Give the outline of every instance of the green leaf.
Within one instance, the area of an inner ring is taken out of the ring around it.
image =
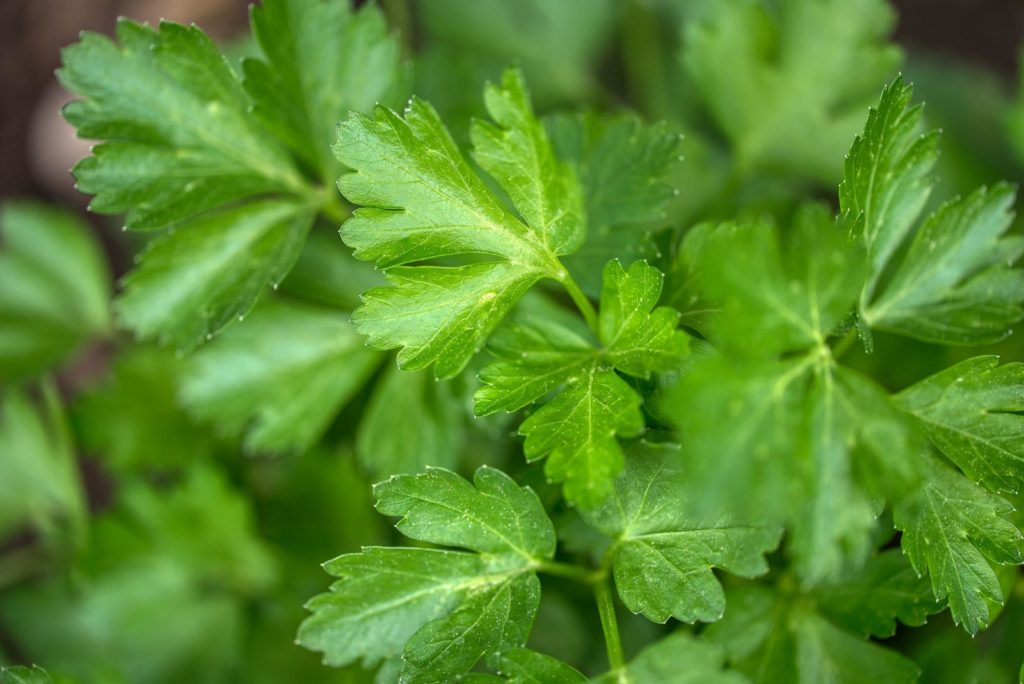
[[[839,202],[843,221],[855,238],[863,242],[868,255],[869,273],[862,295],[862,306],[872,298],[887,266],[912,230],[930,195],[932,182],[928,175],[937,160],[938,135],[934,132],[921,134],[922,105],[909,107],[913,89],[904,85],[900,76],[883,90],[878,106],[870,108],[863,132],[854,141],[846,158],[843,179],[839,186]]]
[[[274,558],[257,534],[255,516],[250,501],[229,483],[223,473],[208,465],[202,464],[191,468],[176,487],[166,490],[157,489],[136,480],[121,493],[117,510],[96,523],[86,565],[94,574],[113,571],[133,558],[144,559],[163,555],[186,569],[196,587],[210,586],[245,594],[258,595],[274,582],[276,574]]]
[[[544,119],[558,156],[576,165],[582,182],[587,221],[587,239],[579,251],[564,261],[587,292],[596,296],[600,291],[601,284],[597,277],[607,262],[616,258],[627,260],[657,256],[657,252],[649,234],[666,220],[669,202],[679,193],[666,182],[666,174],[680,159],[680,136],[665,124],[645,125],[637,117],[629,115],[604,116],[589,112],[575,115],[555,115]]]
[[[411,100],[404,119],[385,107],[377,107],[373,119],[355,113],[340,125],[334,150],[340,161],[354,171],[339,179],[339,187],[347,199],[361,207],[342,227],[342,237],[360,259],[375,261],[384,270],[392,287],[370,289],[364,296],[364,304],[352,318],[374,348],[399,348],[399,366],[416,371],[435,363],[437,377],[451,377],[460,372],[524,292],[542,277],[563,281],[568,275],[556,257],[580,242],[579,192],[570,169],[555,162],[547,137],[530,108],[520,74],[508,71],[501,89],[491,86],[486,96],[497,126],[478,125],[475,131],[478,158],[512,200],[527,224],[512,214],[465,161],[434,109],[420,100]],[[402,266],[414,262],[471,254],[491,259],[459,266],[437,265]],[[517,160],[531,163],[527,176],[517,165]]]
[[[777,5],[739,0],[717,3],[704,22],[685,24],[682,59],[714,121],[730,142],[739,171],[782,172],[824,183],[833,183],[840,174],[840,161],[863,120],[863,113],[901,60],[899,50],[884,41],[896,22],[893,10],[882,0],[793,0]]]
[[[595,361],[575,377],[568,379],[566,388],[553,399],[536,411],[521,424],[519,433],[526,437],[523,448],[527,460],[532,461],[546,456],[545,473],[552,481],[565,482],[564,492],[567,499],[583,507],[595,504],[606,494],[623,465],[623,454],[616,437],[636,437],[643,433],[646,424],[640,409],[642,399],[615,371],[601,368]]]
[[[1004,183],[987,190],[983,188],[962,199],[949,201],[926,219],[910,243],[905,256],[886,285],[863,311],[864,318],[870,325],[931,342],[962,344],[980,344],[998,341],[1009,335],[1009,327],[1024,316],[1024,272],[1010,267],[1024,252],[1024,239],[1019,236],[1002,237],[1012,224],[1015,189]]]
[[[505,474],[492,468],[482,467],[475,473],[474,486],[451,471],[432,467],[420,475],[399,475],[375,486],[374,491],[378,499],[377,508],[383,515],[403,516],[395,527],[410,538],[442,545],[459,546],[490,554],[510,553],[520,555],[524,560],[550,558],[554,553],[555,541],[553,528],[536,495],[529,488],[520,488]]]
[[[870,636],[884,638],[890,637],[896,632],[896,620],[906,625],[915,627],[925,624],[928,616],[941,610],[944,606],[933,597],[928,580],[914,570],[904,554],[894,549],[875,554],[861,569],[847,571],[837,580],[818,587],[812,592],[822,613],[839,626],[865,637]]]
[[[528,226],[533,228],[546,251],[556,255],[569,254],[577,250],[583,241],[585,230],[580,183],[573,168],[557,158],[542,122],[535,116],[521,71],[509,69],[504,72],[500,86],[489,84],[484,93],[485,106],[494,123],[481,120],[474,121],[471,131],[474,160],[498,182]]]
[[[640,378],[649,378],[654,371],[665,372],[677,369],[681,361],[689,353],[689,337],[678,329],[679,313],[670,307],[656,307],[661,294],[664,277],[657,269],[642,261],[633,262],[627,270],[615,259],[605,266],[598,327],[599,338],[609,363],[622,372]]]
[[[582,684],[587,679],[574,668],[550,656],[523,648],[506,650],[500,655],[498,668],[508,681],[514,684]]]
[[[488,350],[497,360],[484,367],[480,374],[481,386],[474,395],[474,410],[477,415],[487,415],[499,411],[513,412],[540,400],[573,378],[577,378],[593,363],[594,349],[587,332],[574,329],[571,322],[560,320],[559,311],[551,306],[552,311],[520,312],[498,329],[488,342]]]
[[[214,684],[231,678],[237,669],[251,616],[245,597],[264,595],[275,581],[276,569],[273,557],[256,534],[251,503],[227,483],[225,477],[210,467],[197,467],[178,483],[164,482],[157,488],[136,480],[119,487],[117,505],[91,520],[89,545],[74,568],[75,580],[71,583],[60,572],[6,593],[0,605],[0,621],[6,633],[17,633],[18,645],[28,658],[45,662],[55,671],[73,672],[85,681],[170,682],[184,680],[201,684]]]
[[[973,480],[983,482],[994,491],[1017,493],[1024,487],[1024,418],[1020,413],[1024,408],[1024,364],[1011,363],[1000,366],[997,356],[983,356],[966,360],[919,382],[898,394],[896,399],[902,408],[916,417],[937,449],[955,463]]]
[[[125,279],[125,291],[116,304],[121,321],[141,336],[189,350],[249,311],[267,286],[279,283],[297,260],[317,207],[327,199],[303,179],[286,150],[251,112],[251,102],[235,72],[211,40],[199,29],[163,21],[158,31],[123,19],[117,26],[118,44],[99,34],[85,33],[80,42],[64,50],[59,79],[69,91],[84,98],[68,104],[64,114],[82,137],[106,140],[74,168],[79,190],[94,196],[90,208],[102,214],[126,213],[125,227],[137,229],[169,228],[142,256],[140,266]]]
[[[966,197],[946,202],[914,229],[932,188],[927,175],[937,156],[935,134],[919,135],[921,107],[909,107],[912,90],[897,78],[883,93],[877,108],[870,111],[863,134],[856,139],[848,157],[839,200],[844,219],[854,236],[863,241],[868,253],[869,275],[860,299],[861,316],[870,326],[927,341],[948,344],[980,344],[998,341],[1007,335],[1009,327],[1024,315],[1024,274],[1010,266],[1024,251],[1024,238],[1003,236],[1011,224],[1015,189],[1005,184],[980,189]]]
[[[27,203],[7,202],[0,207],[0,238],[4,247],[0,254],[0,382],[30,377],[65,360],[91,338],[105,335],[109,330],[108,302],[110,294],[110,276],[99,246],[89,234],[89,228],[70,214]]]
[[[849,563],[860,563],[868,553],[879,501],[902,496],[918,479],[916,436],[882,390],[860,375],[835,365],[829,357],[815,353],[771,363],[750,363],[717,356],[698,360],[679,385],[666,393],[663,410],[679,428],[688,466],[693,508],[700,517],[709,517],[727,509],[740,519],[786,524],[790,531],[789,548],[797,573],[809,584],[835,577]]]
[[[313,218],[310,208],[287,200],[260,200],[222,211],[207,214],[153,240],[139,257],[139,266],[124,279],[125,290],[114,305],[120,321],[133,329],[139,336],[183,349],[190,349],[211,338],[236,320],[247,315],[268,285],[275,287],[287,274],[298,258]]]
[[[584,520],[614,541],[610,557],[616,586],[626,608],[662,624],[670,617],[689,622],[698,620],[709,622],[720,619],[726,608],[724,591],[712,571],[713,566],[742,577],[754,577],[766,573],[769,567],[763,556],[778,546],[780,533],[778,528],[736,524],[723,520],[707,524],[688,516],[680,502],[685,494],[682,485],[682,459],[677,447],[650,445],[642,442],[629,452],[624,473],[615,483],[615,492],[594,511],[582,511]]]
[[[211,40],[200,29],[162,21],[158,31],[125,19],[117,24],[117,43],[97,33],[84,33],[80,42],[64,49],[58,77],[66,89],[83,98],[65,107],[65,116],[83,138],[111,141],[94,148],[94,156],[81,161],[74,171],[80,191],[95,196],[90,207],[100,213],[127,213],[126,224],[129,228],[150,229],[166,226],[226,203],[265,193],[305,191],[303,182],[283,149],[259,126],[248,110],[250,103],[236,74]]]
[[[597,93],[596,71],[607,41],[616,25],[617,5],[611,0],[594,0],[582,14],[573,6],[547,0],[523,0],[513,7],[500,0],[438,0],[423,6],[416,16],[422,20],[423,38],[428,47],[427,56],[434,56],[434,78],[440,80],[435,90],[449,101],[467,87],[467,80],[454,80],[452,72],[455,66],[468,66],[473,74],[497,74],[504,65],[514,62],[520,63],[542,99],[548,103],[577,101]],[[417,64],[417,77],[421,75],[421,59]]]
[[[82,449],[100,457],[106,466],[119,473],[142,473],[154,471],[179,471],[210,458],[214,453],[216,442],[210,432],[200,427],[183,411],[178,394],[187,363],[172,352],[151,347],[127,347],[116,356],[108,377],[79,396],[72,406],[71,418]],[[175,435],[173,441],[166,438],[167,434]]]
[[[305,451],[318,440],[336,414],[361,387],[382,360],[382,356],[365,348],[362,340],[340,314],[315,306],[272,300],[260,306],[249,319],[228,331],[223,337],[191,357],[181,390],[182,402],[192,414],[215,425],[224,433],[233,436],[244,434],[245,447],[251,451]]]
[[[604,684],[658,684],[671,681],[675,684],[744,684],[748,681],[741,673],[726,669],[724,650],[714,644],[697,639],[683,632],[676,632],[647,647],[628,663],[625,669],[616,673],[610,673],[596,680]]]
[[[1024,536],[1016,526],[1004,518],[1014,509],[1009,502],[973,483],[956,471],[929,457],[927,477],[920,487],[897,504],[894,510],[894,525],[902,531],[902,545],[916,571],[929,573],[936,599],[947,599],[955,622],[972,634],[988,624],[991,616],[990,603],[1002,603],[1004,598],[993,564],[1024,564]]]
[[[59,541],[69,535],[75,542],[84,531],[87,512],[74,452],[66,427],[56,391],[51,385],[43,385],[39,401],[33,400],[25,390],[9,387],[0,390],[0,471],[0,539],[5,539],[27,524],[52,541]]]
[[[527,461],[549,456],[544,471],[552,481],[565,481],[565,495],[573,504],[595,506],[610,490],[612,482],[622,467],[623,455],[616,437],[638,437],[645,428],[640,396],[614,369],[642,378],[677,368],[689,352],[689,337],[677,328],[679,314],[669,307],[656,307],[664,280],[660,271],[639,260],[626,269],[616,260],[606,264],[598,325],[598,349],[585,333],[547,313],[518,315],[496,334],[489,347],[498,360],[480,373],[482,384],[475,397],[475,411],[479,416],[501,410],[514,411],[542,399],[560,387],[564,388],[523,422],[518,433],[526,437],[524,448]]]
[[[767,220],[744,224],[724,224],[701,241],[697,258],[699,289],[704,296],[725,309],[714,321],[713,333],[734,353],[751,356],[764,355],[821,345],[849,315],[864,279],[859,255],[835,226],[830,212],[821,205],[805,205],[796,213],[792,228],[783,243],[776,227]]]
[[[480,553],[408,548],[369,548],[360,553],[344,555],[324,565],[328,572],[341,579],[331,587],[331,592],[314,598],[306,606],[314,613],[299,627],[299,644],[325,653],[325,663],[338,666],[361,660],[365,667],[402,654],[401,682],[448,682],[472,668],[479,658],[524,645],[538,607],[541,589],[534,571],[538,564],[553,557],[555,546],[555,531],[536,495],[499,471],[484,467],[477,470],[473,485],[448,470],[430,469],[420,476],[401,475],[375,486],[380,513],[402,517],[396,527],[409,537],[423,541],[466,548]]]
[[[30,668],[21,666],[11,667],[0,667],[0,684],[52,684],[53,681],[49,674],[43,669],[35,665]]]
[[[356,432],[356,454],[361,464],[376,477],[385,477],[393,474],[421,472],[426,466],[456,468],[464,434],[464,415],[460,400],[450,383],[436,382],[429,372],[406,372],[393,365],[386,370],[384,377],[377,382]]]
[[[728,597],[729,609],[724,619],[708,628],[701,637],[725,649],[730,664],[750,677],[755,684],[769,684],[834,682],[854,684],[858,682],[916,682],[919,674],[917,666],[899,653],[846,631],[816,612],[813,603],[804,597],[787,595],[762,586],[743,586],[730,590]]]
[[[348,0],[335,2],[291,0],[266,0],[251,8],[252,32],[265,58],[244,60],[245,88],[255,103],[254,112],[268,129],[306,163],[316,169],[327,185],[334,182],[339,170],[337,161],[329,151],[337,123],[350,111],[369,112],[376,103],[392,101],[405,84],[399,41],[390,33],[382,12],[371,4],[353,12]]]

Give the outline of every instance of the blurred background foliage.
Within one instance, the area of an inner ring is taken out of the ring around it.
[[[373,673],[323,668],[315,655],[292,645],[304,600],[326,587],[319,563],[363,545],[389,543],[393,531],[372,509],[370,482],[439,464],[466,473],[483,462],[517,472],[551,503],[558,498],[537,469],[524,467],[509,418],[472,419],[473,370],[443,385],[426,373],[398,373],[392,355],[366,350],[339,313],[350,311],[378,274],[351,258],[331,222],[318,223],[293,274],[246,319],[188,357],[135,341],[112,321],[107,303],[143,242],[105,218],[87,215],[66,171],[88,149],[57,116],[64,96],[51,79],[60,48],[85,28],[111,32],[115,15],[195,21],[224,42],[232,60],[258,53],[245,28],[245,3],[174,0],[9,0],[0,7],[1,150],[0,175],[0,419],[0,665],[41,663],[59,680],[102,683],[371,681]],[[1024,179],[1024,6],[1013,0],[726,0],[380,0],[412,69],[405,89],[433,102],[462,144],[471,118],[482,113],[481,86],[512,61],[521,65],[556,138],[577,111],[634,113],[682,135],[683,161],[671,182],[678,192],[669,215],[626,231],[601,233],[594,254],[647,254],[671,273],[679,236],[698,222],[769,212],[784,222],[807,196],[833,203],[845,152],[884,83],[903,71],[932,126],[943,128],[940,199],[1003,179]],[[1024,620],[1024,581],[1012,571],[1003,579],[1017,589],[992,628],[972,640],[943,616],[896,639],[925,670],[925,682],[1010,682],[1018,675]],[[547,587],[533,639],[543,650],[592,673],[601,666],[599,626],[579,588],[556,581]],[[881,335],[875,355],[852,349],[849,360],[894,390],[980,350],[949,349]],[[626,651],[633,652],[664,628],[623,615]],[[1024,360],[1024,341],[1018,336],[984,351]],[[583,282],[593,282],[593,262],[582,257],[575,265]],[[683,297],[685,282],[670,280],[667,297]],[[563,534],[572,537],[572,516],[564,512]]]

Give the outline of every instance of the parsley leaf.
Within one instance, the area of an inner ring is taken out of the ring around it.
[[[725,309],[716,319],[711,332],[712,338],[729,348],[730,352],[749,356],[768,355],[821,345],[848,315],[856,299],[863,277],[859,256],[835,227],[833,218],[824,206],[804,205],[797,211],[784,243],[775,224],[766,220],[740,224],[723,224],[709,233],[694,238],[700,241],[698,277],[703,294]]]
[[[753,577],[766,573],[769,567],[762,556],[779,545],[779,528],[732,524],[724,520],[712,523],[703,523],[689,516],[681,503],[685,495],[678,448],[642,444],[630,451],[623,474],[615,483],[615,492],[596,509],[582,512],[583,520],[615,541],[609,553],[616,586],[625,606],[655,622],[664,623],[670,616],[689,623],[698,620],[709,622],[722,618],[725,608],[725,594],[711,570],[715,566],[739,576]]]
[[[894,525],[903,531],[901,542],[911,562],[919,572],[928,571],[936,597],[948,601],[955,622],[973,634],[990,622],[990,602],[1001,603],[1004,597],[992,564],[1024,564],[1024,536],[1016,526],[1004,517],[1014,509],[1008,501],[985,490],[932,457],[928,462],[927,476],[921,486],[897,504],[894,510]]]
[[[34,664],[31,668],[19,666],[13,667],[6,667],[0,666],[0,684],[52,684],[53,680],[47,672]]]
[[[0,474],[0,539],[5,539],[27,525],[43,534],[50,541],[59,542],[66,539],[77,542],[85,529],[87,511],[73,450],[55,389],[47,383],[40,390],[41,397],[37,402],[24,390],[14,387],[0,389]]]
[[[918,666],[897,652],[863,639],[840,620],[830,619],[816,610],[817,593],[790,595],[767,587],[750,585],[733,588],[728,593],[728,611],[724,619],[708,627],[701,637],[724,648],[730,663],[757,684],[792,682],[807,684],[825,681],[853,684],[860,681],[916,682],[919,674]],[[844,583],[821,589],[820,599],[825,602],[831,594],[844,592]],[[879,587],[885,597],[900,590],[894,582]],[[885,613],[899,614],[902,609],[898,599]],[[859,617],[854,625],[860,628]],[[860,591],[855,583],[853,591]]]
[[[506,650],[500,655],[498,669],[511,684],[581,684],[588,679],[572,667],[554,658],[538,652],[523,648]]]
[[[375,261],[385,272],[392,287],[374,288],[364,294],[364,305],[353,314],[354,323],[376,349],[399,348],[399,366],[416,371],[436,362],[435,372],[439,378],[456,376],[530,285],[545,277],[563,282],[569,276],[556,257],[575,249],[583,238],[580,192],[572,169],[556,161],[543,128],[532,112],[520,72],[508,70],[499,86],[489,85],[485,98],[495,124],[479,124],[474,128],[475,156],[513,201],[525,223],[506,208],[462,156],[433,108],[421,100],[411,100],[404,119],[385,107],[378,107],[373,118],[354,114],[340,125],[334,153],[353,173],[342,176],[338,185],[347,199],[362,207],[342,226],[342,237],[360,259]],[[479,253],[493,259],[459,266],[437,265],[403,266],[412,262]]]
[[[848,317],[864,279],[857,249],[851,249],[825,208],[812,205],[799,210],[784,244],[770,222],[704,228],[694,237],[693,252],[697,298],[722,309],[709,323],[708,334],[721,347],[721,355],[699,358],[677,387],[668,389],[663,403],[667,417],[678,425],[692,471],[695,510],[705,517],[725,506],[743,519],[769,519],[790,526],[789,550],[801,579],[810,583],[833,577],[848,562],[858,563],[867,555],[879,500],[901,495],[917,477],[917,442],[913,431],[882,390],[864,377],[837,364],[826,342]]]
[[[527,461],[548,456],[545,473],[554,481],[565,481],[565,496],[582,507],[597,504],[609,490],[624,461],[617,437],[636,437],[646,428],[640,408],[642,398],[615,370],[640,378],[675,369],[688,353],[689,337],[677,328],[679,314],[668,307],[656,307],[664,280],[657,269],[639,260],[626,269],[617,260],[606,264],[598,323],[598,348],[584,334],[544,317],[518,317],[496,334],[490,349],[499,360],[481,371],[482,385],[475,398],[478,416],[501,410],[514,411],[542,398],[562,386],[562,390],[523,422],[518,432],[526,437],[524,448]]]
[[[464,436],[463,406],[451,383],[436,382],[428,371],[406,372],[392,365],[375,384],[369,403],[360,421],[356,436],[356,454],[360,462],[369,473],[379,477],[402,473],[416,473],[428,466],[456,468]]]
[[[747,680],[738,672],[726,669],[724,651],[715,644],[700,640],[682,632],[676,632],[645,648],[621,671],[609,673],[597,679],[600,684],[657,684],[668,681],[678,684],[744,684]]]
[[[111,141],[94,148],[94,156],[80,162],[75,171],[79,189],[95,196],[90,207],[100,213],[126,213],[126,226],[145,229],[160,228],[228,202],[267,192],[303,192],[304,183],[283,149],[258,126],[248,112],[249,101],[238,78],[213,42],[200,29],[163,21],[158,30],[123,19],[116,25],[119,45],[101,34],[84,33],[80,42],[65,49],[59,76],[66,89],[85,98],[68,104],[64,114],[82,137]]]
[[[124,278],[125,291],[113,304],[121,321],[134,329],[140,336],[183,349],[191,349],[248,313],[268,284],[275,286],[283,279],[300,254],[312,217],[309,208],[288,200],[261,200],[222,211],[205,214],[182,227],[155,238],[142,253],[139,266]]]
[[[484,466],[476,471],[473,485],[448,470],[432,469],[418,476],[402,475],[375,486],[380,513],[402,517],[395,527],[413,539],[469,549],[476,553],[422,548],[368,548],[360,553],[345,555],[325,564],[326,571],[341,579],[331,587],[331,593],[320,595],[306,605],[314,613],[299,627],[299,643],[324,653],[327,664],[343,665],[361,658],[365,666],[402,654],[402,680],[412,682],[446,682],[472,668],[479,658],[524,645],[539,603],[540,587],[534,569],[554,555],[556,534],[537,496],[499,471]]]
[[[944,606],[933,597],[927,578],[918,574],[900,551],[893,549],[876,554],[860,569],[847,571],[836,581],[816,587],[813,593],[820,611],[846,629],[867,636],[887,638],[896,632],[896,621],[909,626],[919,626],[925,623],[928,616],[939,611]]]
[[[179,398],[181,380],[188,366],[187,362],[172,352],[148,346],[139,346],[123,349],[113,361],[108,377],[85,393],[79,395],[72,405],[71,416],[80,447],[90,453],[101,455],[104,465],[119,474],[176,471],[210,459],[214,454],[217,443],[210,431],[201,427],[183,411]],[[175,435],[173,441],[166,438],[167,434]]]
[[[934,445],[972,479],[983,482],[994,491],[1017,493],[1024,487],[1024,419],[1019,412],[1024,411],[1024,364],[1016,363],[998,365],[998,356],[982,356],[961,362],[906,389],[896,396],[896,401],[918,419]]]
[[[285,148],[249,112],[252,103],[236,73],[210,39],[199,29],[163,21],[158,31],[123,19],[117,26],[118,44],[99,34],[85,33],[80,42],[64,50],[59,77],[66,89],[84,98],[68,104],[64,114],[82,137],[106,140],[74,168],[79,189],[94,196],[90,209],[105,214],[126,213],[125,227],[135,229],[169,228],[141,257],[141,266],[125,280],[126,291],[116,304],[121,321],[142,336],[187,349],[212,336],[251,308],[264,289],[281,281],[296,261],[323,194],[304,179]]]
[[[921,107],[908,107],[912,90],[897,79],[884,91],[877,109],[873,110],[864,131],[851,148],[840,193],[840,206],[853,234],[864,242],[869,254],[870,274],[860,302],[861,316],[870,326],[933,342],[952,344],[978,344],[997,341],[1007,335],[1009,326],[1024,316],[1024,272],[1009,267],[1024,251],[1024,238],[1003,236],[1012,223],[1013,188],[1003,183],[945,203],[914,229],[931,187],[926,175],[936,158],[935,135],[918,136]]]
[[[562,392],[531,415],[520,425],[519,433],[526,437],[523,449],[527,460],[532,461],[547,456],[544,473],[553,481],[565,481],[564,494],[568,500],[585,507],[593,504],[607,491],[624,464],[623,455],[616,437],[636,437],[644,433],[645,423],[640,408],[642,400],[626,382],[612,370],[600,367],[593,361],[577,377],[567,378],[568,385]]]
[[[206,466],[192,469],[178,486],[155,488],[138,481],[128,482],[119,492],[117,506],[92,521],[89,546],[74,571],[79,581],[70,583],[60,573],[17,587],[0,601],[0,622],[6,631],[16,634],[23,652],[57,670],[81,673],[83,681],[174,681],[217,682],[230,678],[240,662],[247,620],[245,596],[263,593],[276,577],[274,560],[255,532],[250,502],[228,485],[220,473]]]
[[[588,294],[599,295],[601,284],[598,277],[607,261],[617,258],[626,260],[656,257],[658,253],[650,234],[666,220],[669,202],[678,194],[666,181],[666,175],[679,160],[680,137],[665,124],[645,125],[637,117],[629,115],[603,116],[589,112],[575,115],[555,115],[544,119],[559,158],[571,161],[577,167],[583,189],[587,227],[587,239],[578,251],[565,259],[566,264]]]
[[[380,355],[365,348],[363,341],[341,315],[316,306],[271,300],[258,307],[251,317],[228,331],[214,343],[202,349],[190,358],[181,390],[182,402],[192,414],[215,425],[228,436],[245,435],[244,446],[251,451],[304,451],[314,444],[340,409],[363,385],[382,360]]]
[[[794,0],[773,6],[766,3],[731,0],[717,4],[704,22],[687,24],[682,59],[716,124],[732,144],[737,166],[743,170],[779,170],[831,184],[840,174],[838,164],[862,122],[863,112],[875,97],[876,87],[890,77],[900,60],[899,49],[883,42],[896,20],[892,9],[882,0]]]
[[[109,275],[100,247],[90,235],[86,226],[69,214],[26,203],[7,202],[0,209],[0,235],[4,249],[0,253],[0,382],[29,377],[63,361],[87,340],[108,334],[110,325],[108,309]]]
[[[382,12],[372,4],[353,12],[349,1],[265,0],[251,9],[252,32],[265,59],[244,59],[245,88],[254,101],[253,112],[268,129],[306,164],[316,169],[325,184],[333,183],[339,172],[337,161],[329,151],[337,123],[350,111],[370,111],[377,102],[392,102],[405,85],[405,74],[401,65],[399,41],[389,31]]]

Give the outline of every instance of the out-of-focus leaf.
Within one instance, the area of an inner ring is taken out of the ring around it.
[[[110,275],[99,246],[90,234],[87,226],[68,213],[27,203],[9,202],[0,206],[0,382],[26,378],[64,361],[87,341],[107,334],[109,330]]]

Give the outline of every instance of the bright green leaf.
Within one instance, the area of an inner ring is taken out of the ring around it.
[[[399,42],[389,31],[382,12],[372,4],[353,12],[349,1],[265,0],[251,9],[252,32],[265,58],[244,60],[245,88],[255,102],[254,112],[264,125],[301,158],[317,170],[328,186],[338,175],[338,165],[330,151],[337,123],[350,111],[367,112],[378,102],[391,101],[404,84]]]
[[[901,544],[917,571],[929,573],[936,598],[948,600],[954,620],[973,635],[990,621],[990,602],[1000,603],[1005,599],[992,564],[1024,564],[1024,537],[1014,524],[1004,518],[1014,509],[1009,502],[974,484],[964,476],[930,457],[927,477],[920,487],[898,503],[894,510],[894,525],[903,532]]]
[[[656,307],[660,297],[664,276],[655,268],[642,261],[635,262],[626,269],[616,260],[605,265],[598,326],[600,340],[609,362],[620,371],[641,378],[649,378],[653,371],[665,372],[677,369],[689,350],[689,337],[678,329],[680,314],[670,307]]]
[[[524,452],[528,462],[546,456],[545,473],[553,481],[565,481],[564,491],[567,499],[585,507],[597,503],[609,490],[612,482],[623,466],[623,454],[616,437],[637,437],[645,430],[645,421],[640,409],[641,398],[625,381],[612,370],[603,369],[594,363],[569,380],[566,388],[522,423],[518,432],[525,437]]]
[[[954,344],[977,344],[998,341],[1008,334],[1009,327],[1024,315],[1024,272],[1010,268],[1024,250],[1024,238],[1003,236],[1011,224],[1015,189],[1005,184],[980,189],[966,197],[946,202],[914,229],[930,193],[931,183],[927,175],[937,156],[935,134],[919,135],[921,107],[909,107],[912,90],[898,79],[885,89],[877,108],[870,112],[863,134],[856,139],[850,151],[840,192],[840,207],[853,235],[862,241],[868,253],[869,275],[860,299],[861,315],[870,326],[931,342]]]
[[[586,681],[585,677],[574,668],[550,656],[523,648],[507,650],[501,654],[499,660],[499,670],[511,684],[581,684]]]
[[[472,668],[478,659],[524,645],[539,604],[540,590],[535,571],[537,564],[554,556],[555,531],[536,495],[496,469],[479,468],[472,485],[450,471],[434,468],[419,476],[402,475],[375,486],[380,513],[403,517],[396,526],[408,536],[424,541],[472,549],[478,553],[428,549],[396,548],[369,548],[360,553],[344,555],[324,565],[328,572],[339,578],[329,593],[313,598],[307,605],[313,613],[299,629],[299,642],[308,648],[324,652],[326,663],[340,666],[360,659],[366,666],[403,654],[401,680],[411,682],[448,682]]]
[[[682,456],[677,448],[642,444],[629,452],[624,473],[615,483],[615,491],[598,509],[582,513],[585,520],[613,540],[611,560],[616,586],[626,608],[661,624],[671,617],[688,622],[699,620],[709,622],[719,619],[726,608],[724,593],[711,569],[717,567],[736,575],[753,578],[769,570],[763,555],[777,547],[780,535],[778,528],[731,524],[726,521],[703,523],[688,516],[682,504]]]
[[[126,290],[117,303],[121,321],[140,335],[189,350],[248,312],[266,287],[281,282],[298,257],[316,209],[326,199],[303,179],[283,145],[251,115],[251,103],[236,73],[211,40],[199,29],[163,21],[158,30],[122,19],[117,28],[117,42],[90,32],[64,51],[60,80],[69,91],[84,98],[68,105],[64,113],[82,137],[106,140],[74,169],[79,189],[94,196],[91,209],[104,214],[126,213],[125,227],[141,229],[169,228],[142,256],[140,267],[125,279]]]
[[[220,212],[209,213],[153,240],[140,256],[140,265],[124,279],[125,290],[115,302],[115,309],[121,321],[142,336],[189,350],[247,314],[268,285],[275,286],[285,277],[299,256],[313,217],[308,207],[285,200],[260,200]]]
[[[869,273],[862,295],[862,303],[872,297],[887,265],[911,232],[929,197],[932,186],[928,174],[936,162],[938,137],[935,133],[921,134],[922,106],[909,107],[913,90],[898,78],[885,88],[877,106],[870,109],[863,132],[854,141],[846,158],[843,179],[838,189],[840,209],[845,224],[853,236],[863,242],[868,255]]]
[[[411,100],[404,119],[385,107],[378,107],[373,118],[355,114],[340,125],[334,153],[353,172],[342,176],[338,185],[347,199],[362,207],[343,225],[342,236],[360,259],[372,260],[386,270],[391,287],[369,290],[352,320],[377,349],[399,348],[399,365],[415,371],[435,363],[438,377],[450,377],[460,372],[524,292],[540,278],[566,279],[567,275],[557,258],[580,241],[579,192],[571,170],[555,162],[545,133],[531,111],[520,74],[507,72],[503,89],[490,88],[487,99],[500,128],[478,126],[476,154],[513,201],[528,223],[514,216],[465,161],[434,109],[420,100]],[[402,266],[414,262],[468,254],[486,255],[490,260],[459,266]],[[515,160],[532,160],[532,172],[524,177]]]
[[[163,227],[225,203],[268,192],[301,192],[304,185],[283,149],[260,128],[248,111],[249,101],[238,78],[213,42],[200,29],[163,21],[158,30],[123,19],[117,25],[118,44],[101,34],[84,33],[80,42],[64,49],[59,77],[66,89],[83,98],[68,105],[64,114],[83,138],[112,141],[94,148],[94,156],[81,161],[75,171],[79,189],[95,197],[90,208],[101,213],[127,213],[126,226],[147,229]]]
[[[921,381],[896,396],[898,404],[918,419],[934,445],[973,479],[982,481],[993,490],[1017,493],[1024,487],[1024,418],[1020,413],[1024,408],[1024,365],[1017,363],[998,365],[998,356],[983,356],[969,359]]]
[[[928,341],[943,343],[978,344],[997,341],[1009,334],[1009,326],[1024,317],[1024,271],[1010,267],[1024,252],[1024,239],[1019,236],[1002,237],[1012,224],[1015,189],[1005,184],[1000,184],[989,190],[981,189],[963,199],[947,202],[923,222],[892,277],[862,313],[869,325]]]
[[[363,385],[382,359],[381,355],[368,350],[342,314],[297,302],[269,301],[262,305],[244,322],[232,328],[221,338],[191,357],[181,391],[182,402],[192,414],[215,425],[227,435],[245,435],[245,447],[251,451],[275,451],[306,450],[315,443],[341,408]]]

